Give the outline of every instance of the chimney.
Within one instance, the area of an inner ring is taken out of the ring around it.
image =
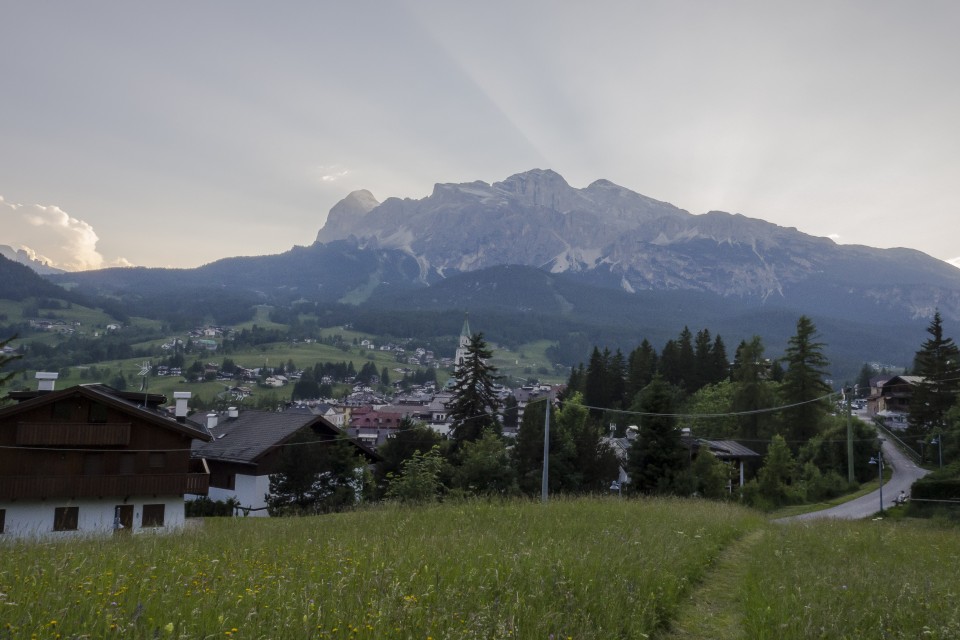
[[[192,396],[192,392],[174,392],[174,396],[176,404],[175,407],[175,413],[176,421],[182,423],[186,421],[188,410],[188,403]]]
[[[217,426],[218,420],[218,415],[213,412],[207,414],[206,419],[206,425],[208,430],[212,430]]]
[[[228,419],[232,420],[238,418],[239,414],[238,408],[234,406],[230,406],[232,407],[228,407]]]
[[[43,392],[52,392],[55,388],[55,383],[59,375],[57,372],[37,372],[35,376],[38,381],[38,391]]]

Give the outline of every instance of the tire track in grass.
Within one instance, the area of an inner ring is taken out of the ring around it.
[[[749,533],[732,544],[723,551],[704,576],[698,586],[691,591],[676,618],[666,630],[656,636],[660,640],[739,640],[743,635],[740,621],[741,614],[737,599],[738,590],[742,587],[747,561],[753,548],[766,534],[766,529],[759,529]]]

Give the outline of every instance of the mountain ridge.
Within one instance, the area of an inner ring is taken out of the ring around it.
[[[757,218],[717,211],[697,215],[601,179],[582,189],[573,188],[553,170],[534,169],[497,182],[437,183],[430,196],[418,200],[390,198],[356,216],[338,216],[334,225],[327,223],[317,232],[318,243],[352,238],[362,245],[408,252],[427,270],[462,272],[503,264],[536,266],[554,273],[607,273],[610,282],[628,292],[653,289],[695,289],[726,296],[766,299],[788,296],[792,287],[818,277],[833,283],[845,281],[844,269],[854,256],[875,263],[890,263],[882,269],[888,273],[898,262],[914,284],[943,288],[938,294],[951,317],[960,317],[960,300],[952,293],[960,290],[960,269],[910,249],[878,249],[857,245],[841,245]],[[916,313],[926,313],[927,305],[914,305]],[[874,289],[874,297],[884,295]]]

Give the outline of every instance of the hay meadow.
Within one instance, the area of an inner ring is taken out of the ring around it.
[[[886,521],[777,525],[748,509],[693,499],[557,499],[546,505],[531,501],[451,503],[417,508],[388,505],[335,515],[282,519],[207,519],[172,534],[0,544],[0,638],[586,638],[954,638],[960,636],[956,599],[960,541],[951,525]]]

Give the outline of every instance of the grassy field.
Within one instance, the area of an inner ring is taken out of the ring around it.
[[[332,516],[294,519],[209,519],[200,528],[165,536],[0,545],[0,637],[265,638],[641,638],[656,631],[675,615],[680,601],[723,549],[764,521],[749,511],[703,502],[604,500],[553,501],[546,507],[534,502],[453,504],[421,509],[389,507]]]
[[[955,528],[935,523],[885,520],[776,525],[740,507],[690,500],[621,500],[607,498],[505,503],[474,502],[413,509],[388,506],[339,515],[292,519],[210,519],[177,534],[36,543],[12,542],[0,547],[0,638],[100,638],[506,638],[777,638],[960,638],[960,610],[955,598],[960,541]]]

